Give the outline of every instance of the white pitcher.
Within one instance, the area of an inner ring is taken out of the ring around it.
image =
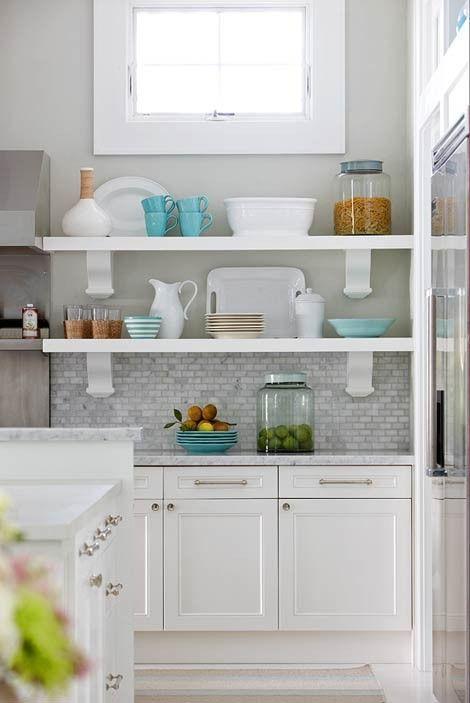
[[[153,317],[162,316],[162,321],[158,337],[166,339],[177,339],[181,337],[184,327],[184,321],[189,319],[187,314],[190,306],[196,297],[198,290],[197,284],[193,281],[189,280],[183,282],[167,283],[154,279],[150,279],[149,282],[155,289],[155,297],[150,310],[149,315]],[[190,284],[194,286],[194,293],[184,308],[181,303],[179,295],[186,284]]]

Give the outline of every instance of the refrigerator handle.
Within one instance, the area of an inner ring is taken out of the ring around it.
[[[427,475],[434,476],[445,475],[445,471],[437,465],[437,417],[436,394],[436,335],[437,331],[436,326],[436,320],[437,298],[432,288],[426,292],[427,298],[427,328],[428,332],[427,347],[427,387],[428,391],[426,421],[427,425],[426,468]]]

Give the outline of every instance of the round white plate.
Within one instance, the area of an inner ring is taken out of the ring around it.
[[[95,200],[110,216],[112,223],[112,230],[109,236],[147,236],[144,213],[141,202],[145,198],[157,195],[168,195],[168,191],[159,184],[147,178],[135,177],[121,177],[107,181],[95,191]]]

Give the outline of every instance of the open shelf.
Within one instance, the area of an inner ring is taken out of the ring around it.
[[[413,236],[402,235],[360,236],[294,236],[278,237],[262,236],[254,237],[226,236],[222,237],[212,236],[190,237],[74,237],[60,236],[46,237],[38,241],[38,246],[47,252],[152,252],[204,252],[251,251],[258,252],[329,250],[368,250],[413,249]]]
[[[37,350],[41,351],[43,348],[43,342],[46,340],[40,339],[32,339],[12,338],[10,339],[0,339],[0,351],[32,351]]]
[[[150,340],[116,339],[103,340],[91,339],[49,339],[43,341],[43,351],[53,353],[203,353],[256,353],[281,352],[298,353],[323,352],[387,352],[396,351],[409,352],[413,351],[413,338],[384,337],[382,338],[361,338],[353,339],[333,338],[311,339],[270,339],[266,338],[252,339],[160,339]]]

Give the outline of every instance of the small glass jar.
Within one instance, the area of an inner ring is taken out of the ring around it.
[[[384,235],[391,234],[391,181],[390,176],[383,172],[383,161],[351,161],[341,163],[341,172],[335,177],[335,189],[334,226],[336,235]]]
[[[310,453],[314,451],[314,394],[312,389],[306,385],[306,373],[280,373],[266,375],[264,387],[259,390],[257,400],[257,451],[268,454],[289,453]]]

